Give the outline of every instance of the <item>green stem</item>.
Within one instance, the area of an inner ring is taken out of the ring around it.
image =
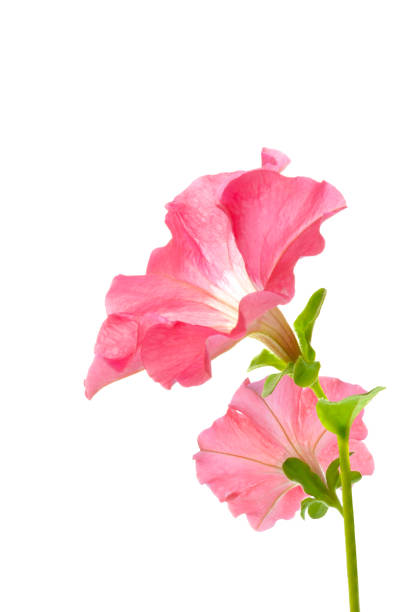
[[[352,488],[350,474],[351,470],[350,465],[348,436],[344,438],[337,436],[339,451],[341,480],[342,484],[343,513],[344,519],[345,541],[346,548],[347,568],[349,594],[350,612],[360,612],[356,548],[355,533],[354,517],[352,495]]]
[[[342,512],[344,520],[345,541],[347,566],[350,612],[360,612],[358,577],[356,549],[355,531],[352,492],[352,487],[350,475],[351,471],[350,463],[348,433],[345,437],[337,436],[340,464],[340,471],[342,487]],[[312,386],[313,391],[318,398],[326,399],[326,396],[318,380]]]
[[[327,398],[322,388],[318,379],[317,380],[311,387],[313,391],[318,399],[327,399]]]

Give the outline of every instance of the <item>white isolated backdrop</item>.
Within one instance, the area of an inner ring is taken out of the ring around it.
[[[150,251],[170,238],[164,223],[164,205],[200,174],[258,167],[262,145],[283,150],[293,161],[285,173],[329,180],[345,194],[349,208],[323,225],[326,247],[322,255],[298,263],[295,299],[284,311],[292,322],[312,292],[323,285],[329,293],[315,331],[315,343],[324,373],[370,388],[378,384],[388,387],[367,409],[368,445],[375,457],[377,471],[354,488],[363,611],[405,610],[403,549],[405,545],[404,439],[405,175],[404,19],[402,2],[256,1],[39,1],[2,0],[0,22],[2,264],[0,478],[0,608],[5,612],[107,612],[292,610],[341,612],[347,608],[342,519],[332,511],[321,521],[284,520],[265,533],[254,533],[243,516],[236,520],[195,477],[193,458],[198,433],[224,413],[235,389],[245,377],[247,364],[261,347],[249,339],[213,363],[213,379],[202,387],[166,391],[142,373],[103,389],[91,402],[84,398],[82,382],[92,357],[92,349],[104,312],[104,296],[114,274],[143,274]]]

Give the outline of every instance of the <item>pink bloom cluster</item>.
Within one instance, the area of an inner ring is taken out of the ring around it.
[[[225,351],[248,334],[262,340],[273,352],[286,361],[294,361],[300,352],[296,340],[277,306],[288,302],[294,294],[294,267],[299,257],[317,254],[323,250],[324,242],[319,230],[322,222],[345,206],[342,195],[328,183],[301,177],[291,178],[279,174],[290,160],[280,152],[264,149],[262,155],[262,168],[253,171],[226,173],[199,178],[169,204],[166,221],[173,237],[166,246],[155,250],[151,255],[146,274],[138,276],[119,276],[114,279],[106,299],[107,318],[100,329],[95,348],[95,357],[85,382],[86,394],[90,399],[101,387],[146,368],[152,378],[169,389],[176,381],[185,386],[201,384],[211,376],[211,359]]]
[[[98,334],[94,359],[85,382],[86,394],[90,399],[102,386],[145,369],[152,378],[169,389],[176,381],[185,386],[201,384],[211,376],[211,360],[248,335],[260,340],[286,363],[295,362],[300,354],[299,343],[277,306],[288,302],[294,295],[294,267],[299,258],[321,252],[325,244],[319,230],[322,222],[345,206],[342,195],[328,183],[301,177],[292,178],[280,175],[290,160],[279,151],[263,149],[262,168],[246,172],[223,173],[199,178],[169,204],[166,221],[173,237],[167,245],[152,251],[145,276],[116,276],[106,298],[107,317]],[[315,395],[311,389],[296,386],[289,375],[285,375],[270,396],[262,398],[264,381],[252,383],[247,379],[234,395],[227,413],[199,436],[200,451],[195,455],[198,478],[202,484],[207,484],[219,499],[227,502],[233,515],[246,514],[253,528],[260,531],[271,528],[277,520],[292,518],[307,495],[299,484],[288,479],[282,467],[286,459],[293,457],[304,462],[325,482],[327,467],[338,457],[337,437],[325,429],[317,416]],[[352,469],[368,475],[373,472],[373,459],[362,441],[368,433],[359,413],[352,426],[349,441]],[[321,378],[320,382],[329,400],[334,401],[365,392],[360,387],[331,378]]]
[[[250,383],[247,379],[236,392],[225,416],[215,421],[211,427],[201,433],[198,439],[200,450],[195,456],[198,479],[203,484],[207,484],[220,501],[227,502],[233,515],[246,514],[250,524],[255,529],[261,531],[271,528],[278,519],[291,519],[297,511],[306,495],[301,486],[289,480],[283,472],[282,465],[288,457],[296,457],[308,464],[312,470],[324,480],[327,467],[338,456],[337,437],[322,427],[316,412],[317,398],[311,389],[297,387],[289,376],[285,376],[272,394],[265,399],[260,396],[264,381]],[[353,423],[350,435],[351,467],[364,475],[372,474],[374,468],[373,459],[363,442],[367,432],[360,413]],[[348,396],[366,392],[360,387],[332,378],[321,377],[320,382],[329,399],[335,402]]]

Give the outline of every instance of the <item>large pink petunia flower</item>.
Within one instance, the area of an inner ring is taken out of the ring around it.
[[[258,531],[269,529],[279,519],[291,519],[306,496],[302,487],[286,478],[281,466],[288,457],[295,457],[307,463],[314,472],[324,479],[326,470],[330,463],[338,457],[338,450],[336,436],[323,428],[316,413],[317,400],[312,389],[297,387],[289,376],[285,376],[267,399],[260,397],[264,381],[250,383],[247,379],[235,394],[225,416],[215,421],[211,427],[201,433],[198,439],[200,450],[195,456],[198,479],[203,484],[207,484],[221,502],[226,501],[233,515],[246,514],[251,526]],[[372,456],[361,441],[366,437],[367,431],[360,413],[353,423],[350,434],[351,468],[365,475],[372,474],[374,467]],[[362,388],[333,378],[321,377],[320,382],[328,398],[334,402],[348,396],[365,392]]]
[[[152,378],[168,388],[176,381],[185,386],[201,384],[211,376],[211,360],[247,335],[251,335],[263,341],[273,352],[286,361],[294,361],[300,353],[295,337],[277,306],[288,302],[294,295],[294,267],[299,257],[318,254],[324,249],[324,241],[319,231],[322,221],[346,206],[342,195],[328,183],[300,177],[290,178],[280,174],[290,160],[278,151],[264,149],[262,153],[262,168],[253,171],[228,173],[199,178],[169,204],[166,222],[172,234],[170,243],[152,252],[145,276],[119,276],[114,279],[106,299],[107,318],[100,329],[95,348],[95,357],[85,382],[86,394],[89,398],[103,386],[145,368]]]

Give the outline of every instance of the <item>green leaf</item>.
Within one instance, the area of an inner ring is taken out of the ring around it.
[[[331,491],[335,491],[339,485],[340,480],[339,466],[340,464],[339,457],[331,462],[326,471],[326,478],[328,487]]]
[[[300,484],[306,493],[320,500],[327,501],[329,498],[329,493],[325,485],[319,476],[313,472],[307,464],[299,459],[294,457],[286,459],[282,467],[285,474],[289,479]]]
[[[287,367],[287,363],[266,349],[264,349],[260,354],[253,358],[249,366],[248,371],[251,371],[257,368],[268,366],[272,366],[279,370],[283,370]]]
[[[348,435],[352,424],[356,417],[363,409],[384,387],[376,387],[368,393],[350,396],[339,401],[335,402],[324,399],[319,399],[317,405],[317,413],[321,422],[326,429],[331,432],[344,438]]]
[[[313,328],[316,320],[320,313],[320,311],[326,295],[326,290],[322,288],[315,292],[310,298],[305,308],[297,318],[294,323],[294,328],[296,332],[303,355],[306,361],[311,362],[315,360],[315,352],[310,343],[312,338]]]
[[[325,502],[317,500],[313,498],[307,498],[301,501],[301,507],[301,512],[300,512],[302,519],[305,519],[306,509],[309,515],[312,519],[318,519],[325,515],[328,510],[328,506]]]
[[[301,387],[309,387],[315,383],[318,379],[318,375],[320,368],[320,362],[313,362],[309,363],[304,360],[302,356],[299,356],[294,365],[293,372],[293,376],[295,384]]]
[[[285,375],[284,371],[276,374],[272,374],[266,378],[262,392],[262,397],[265,398],[271,394],[274,390],[277,385],[283,377]]]

